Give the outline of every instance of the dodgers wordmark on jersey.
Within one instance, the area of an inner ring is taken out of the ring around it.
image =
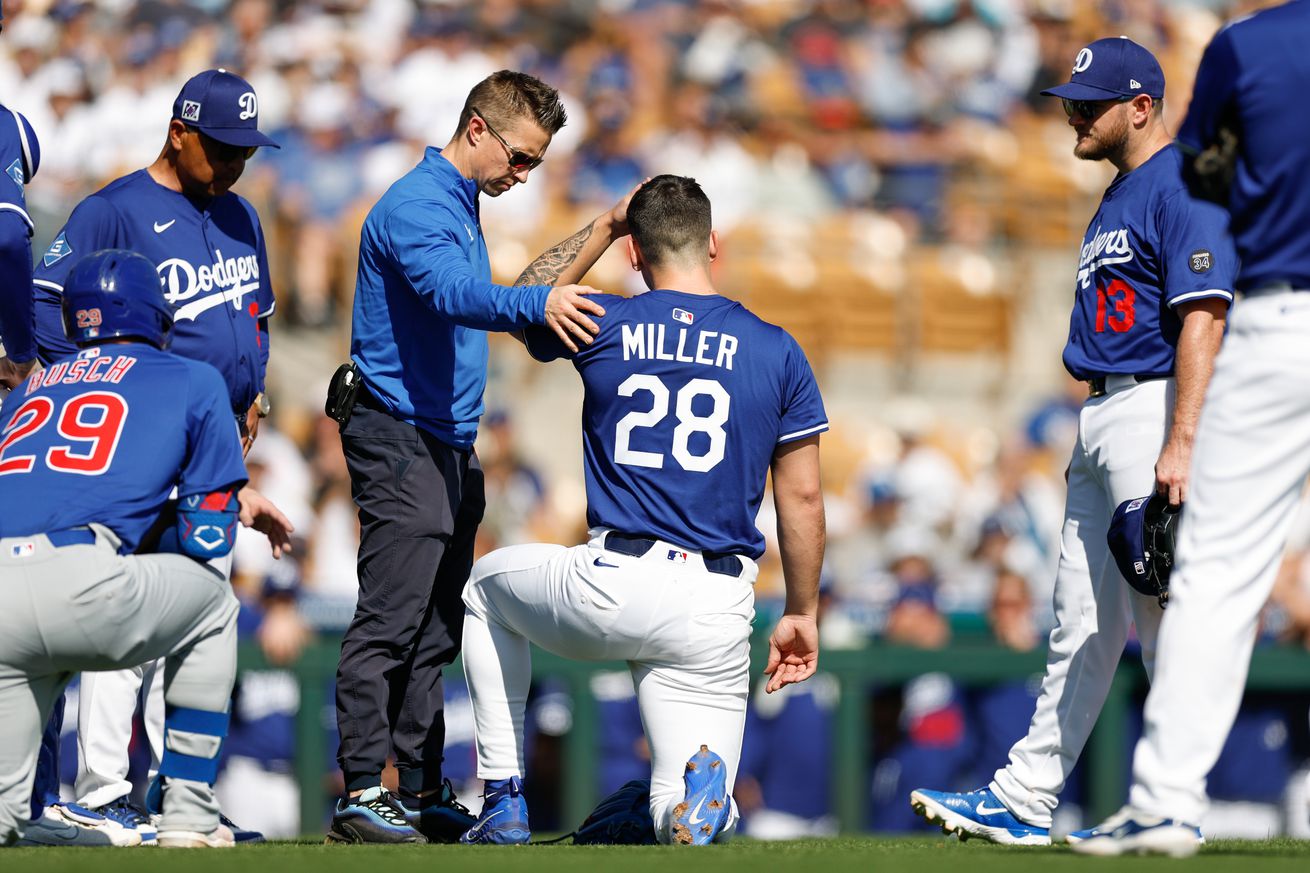
[[[585,482],[588,501],[587,525],[650,536],[696,549],[760,557],[765,540],[754,524],[776,446],[820,433],[829,429],[820,394],[808,361],[796,341],[780,327],[764,322],[737,302],[723,297],[658,289],[631,298],[603,295],[596,298],[607,310],[594,341],[571,357],[587,389],[583,410]],[[553,333],[539,327],[526,331],[529,350],[542,361],[568,355]]]
[[[206,494],[247,481],[237,428],[228,409],[227,390],[213,367],[162,351],[142,342],[90,346],[35,373],[6,399],[0,443],[0,486],[8,503],[23,510],[0,515],[0,538],[44,533],[97,523],[110,528],[122,541],[121,554],[133,552],[176,486],[179,497]]]
[[[37,265],[34,274],[37,310],[37,339],[42,358],[48,361],[74,351],[63,332],[58,299],[67,273],[80,257],[102,248],[126,248],[144,255],[157,265],[167,300],[176,308],[171,350],[185,357],[209,363],[219,371],[228,387],[231,410],[244,414],[262,388],[268,357],[268,338],[259,321],[272,313],[275,305],[261,225],[253,207],[233,192],[208,200],[195,200],[157,183],[144,169],[117,180],[81,202]]]
[[[1079,380],[1108,375],[1166,376],[1173,374],[1175,349],[1182,323],[1174,308],[1180,303],[1210,297],[1231,301],[1238,261],[1227,231],[1227,216],[1220,207],[1191,198],[1181,177],[1182,154],[1173,146],[1163,149],[1130,173],[1118,175],[1107,189],[1098,210],[1089,224],[1081,250],[1069,336],[1063,359],[1068,372]]]

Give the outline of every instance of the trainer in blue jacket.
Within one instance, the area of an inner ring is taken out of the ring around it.
[[[495,197],[528,180],[567,117],[556,90],[524,73],[500,70],[470,91],[454,136],[444,149],[429,147],[420,163],[391,187],[370,211],[362,229],[352,328],[351,359],[362,386],[343,414],[342,441],[361,522],[358,607],[342,646],[336,696],[341,742],[338,755],[347,791],[334,816],[328,838],[344,842],[455,841],[473,822],[442,776],[443,721],[441,675],[458,653],[464,614],[461,593],[472,565],[474,538],[485,503],[482,471],[473,450],[487,373],[487,330],[516,331],[533,324],[548,325],[571,350],[590,342],[604,308],[586,297],[593,290],[576,284],[614,239],[626,235],[627,199],[536,259],[511,287],[494,285],[479,219],[479,194]],[[381,773],[390,755],[399,773],[398,797],[381,788]]]

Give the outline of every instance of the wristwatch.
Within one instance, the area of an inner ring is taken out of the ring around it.
[[[254,403],[258,417],[263,418],[267,417],[270,413],[271,409],[271,402],[269,397],[266,393],[262,392],[256,396]]]

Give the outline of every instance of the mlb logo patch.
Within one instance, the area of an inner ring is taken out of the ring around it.
[[[1150,498],[1140,498],[1131,501],[1125,511],[1128,512],[1134,512],[1140,509]]]
[[[1210,252],[1206,250],[1197,250],[1190,255],[1190,269],[1196,273],[1202,273],[1211,269],[1212,265],[1212,256]]]
[[[24,185],[24,176],[21,164],[21,158],[16,158],[6,170],[6,174],[20,187]]]
[[[674,550],[668,550],[667,559],[672,562],[682,564],[687,563],[689,555],[686,551]]]
[[[26,558],[32,556],[35,550],[35,542],[27,542],[11,545],[10,550],[10,558]]]
[[[675,308],[672,312],[672,316],[674,320],[690,325],[694,322],[694,314],[688,311],[680,308]]]
[[[73,252],[71,245],[67,242],[65,233],[61,232],[50,245],[43,257],[43,262],[46,267],[50,267]]]
[[[198,101],[185,100],[182,107],[181,120],[189,122],[198,122],[200,118],[201,105]]]

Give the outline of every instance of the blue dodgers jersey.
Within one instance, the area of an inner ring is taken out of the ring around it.
[[[607,309],[594,342],[572,357],[586,388],[583,409],[584,457],[589,526],[651,536],[691,548],[760,557],[765,541],[755,524],[771,459],[778,445],[820,433],[828,428],[820,393],[808,361],[796,341],[780,327],[764,322],[738,303],[723,297],[656,289],[632,298],[603,295],[596,298]],[[527,331],[529,349],[543,361],[566,354],[552,332],[539,328]]]
[[[1298,107],[1310,89],[1310,52],[1305,51],[1310,35],[1310,3],[1298,0],[1238,20],[1215,35],[1200,62],[1188,114],[1178,133],[1179,144],[1189,152],[1197,152],[1216,142],[1224,128],[1236,135],[1239,144],[1236,167],[1227,205],[1241,265],[1237,286],[1244,291],[1283,281],[1298,289],[1310,289],[1310,181],[1305,170],[1310,164],[1310,121]]]
[[[159,184],[143,169],[116,180],[78,204],[66,224],[36,265],[33,279],[36,295],[38,344],[43,358],[49,360],[75,351],[63,332],[59,304],[65,278],[79,258],[103,248],[126,248],[142,254],[157,265],[167,300],[176,310],[171,350],[182,356],[212,364],[228,385],[230,409],[244,413],[261,390],[268,356],[267,335],[261,332],[259,321],[272,313],[275,305],[261,225],[253,207],[233,192],[208,200],[194,200]]]
[[[221,378],[211,366],[158,350],[144,343],[131,342],[91,346],[36,373],[6,398],[0,416],[0,492],[8,505],[22,510],[0,514],[0,537],[24,536],[98,523],[111,529],[122,539],[122,553],[133,552],[176,488],[179,497],[204,494],[247,481],[240,441]]]
[[[1181,303],[1204,298],[1220,298],[1231,302],[1237,266],[1236,254],[1227,231],[1227,216],[1221,208],[1191,197],[1181,176],[1182,155],[1176,147],[1167,146],[1128,174],[1120,174],[1106,190],[1098,210],[1089,225],[1081,249],[1069,337],[1063,356],[1066,369],[1078,380],[1113,374],[1171,376],[1181,321],[1174,308]]]

